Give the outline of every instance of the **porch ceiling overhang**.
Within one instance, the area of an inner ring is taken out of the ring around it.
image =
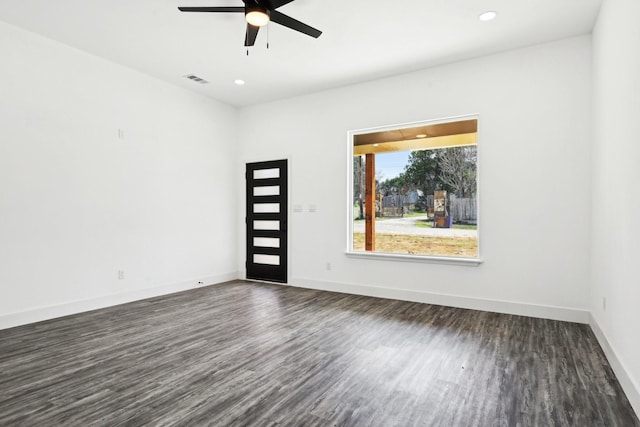
[[[363,155],[373,153],[427,149],[472,145],[477,144],[477,119],[459,121],[428,125],[354,135],[354,156]]]

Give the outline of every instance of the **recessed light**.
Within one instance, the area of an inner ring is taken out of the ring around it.
[[[416,135],[416,138],[425,138],[428,136],[425,134],[420,134]]]
[[[497,12],[493,11],[487,11],[479,15],[479,20],[482,21],[487,22],[485,21],[490,21],[496,18],[497,14]]]
[[[245,84],[245,81],[240,79],[236,79],[235,81],[234,79],[234,83],[239,86],[241,86]]]

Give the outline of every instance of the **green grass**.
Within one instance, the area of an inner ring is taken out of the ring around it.
[[[453,228],[456,229],[475,230],[477,230],[477,225],[473,224],[453,224]]]
[[[477,225],[469,224],[456,224],[454,223],[452,228],[455,229],[473,230],[477,230]],[[416,226],[418,227],[425,228],[432,228],[433,226],[433,221],[431,220],[426,221],[424,220],[420,220],[416,222]]]
[[[426,212],[422,212],[414,211],[416,212],[411,212],[404,215],[404,218],[408,218],[415,217],[424,216],[428,214]]]

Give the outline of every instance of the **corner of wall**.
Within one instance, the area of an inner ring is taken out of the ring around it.
[[[596,318],[591,314],[589,317],[589,324],[614,372],[620,384],[636,414],[640,417],[640,387],[629,374],[629,370],[627,368],[618,357],[615,349],[607,339]]]
[[[574,308],[550,306],[472,297],[467,297],[456,295],[384,287],[340,282],[322,281],[300,277],[291,279],[291,286],[297,286],[305,288],[390,299],[446,306],[467,309],[523,316],[587,324],[589,320],[589,311]]]
[[[68,302],[63,304],[48,306],[12,313],[0,315],[0,330],[52,319],[113,306],[169,294],[185,291],[199,287],[216,285],[238,279],[240,272],[230,272],[228,273],[195,278],[177,283],[167,284],[145,289],[108,295],[90,299]]]

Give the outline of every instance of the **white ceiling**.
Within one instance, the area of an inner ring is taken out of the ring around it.
[[[269,24],[270,49],[266,50],[267,32],[263,27],[248,57],[243,45],[245,26],[243,14],[181,13],[176,6],[243,6],[242,0],[1,0],[0,5],[0,20],[26,29],[235,106],[246,106],[415,70],[431,66],[587,33],[592,29],[602,0],[297,0],[280,8],[282,12],[324,32],[317,40],[276,24]],[[486,10],[495,10],[500,14],[493,22],[480,22],[477,15]],[[208,85],[200,85],[181,77],[191,72],[209,81]],[[232,82],[236,79],[244,79],[247,85],[239,87]]]

